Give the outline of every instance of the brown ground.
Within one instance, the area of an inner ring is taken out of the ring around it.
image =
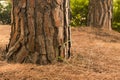
[[[120,80],[120,33],[119,33],[112,31],[111,32],[107,31],[100,30],[93,28],[72,28],[72,52],[73,56],[67,62],[66,60],[62,63],[60,63],[49,65],[42,66],[29,64],[9,64],[4,61],[0,61],[0,80]],[[10,28],[11,27],[0,26],[0,44],[1,48],[3,45],[8,43]]]
[[[0,47],[1,47],[5,46],[8,42],[9,41],[10,29],[9,25],[3,25],[5,26],[1,25],[0,26]]]

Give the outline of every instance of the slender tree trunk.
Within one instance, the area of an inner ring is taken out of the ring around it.
[[[69,17],[69,0],[12,0],[12,22],[11,35],[8,48],[8,52],[6,56],[7,61],[10,62],[26,63],[27,62],[39,64],[45,64],[53,62],[55,59],[59,57],[66,58],[70,57],[70,45],[71,47],[70,40],[70,36]]]
[[[111,26],[112,16],[112,10],[113,4],[112,6],[113,1],[111,0],[90,0],[89,5],[89,6],[88,21],[88,23],[87,21],[88,26],[98,27],[106,29],[111,30]]]

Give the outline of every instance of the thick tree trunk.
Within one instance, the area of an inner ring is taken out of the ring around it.
[[[70,40],[70,36],[69,17],[69,0],[12,0],[12,6],[13,4],[12,11],[12,22],[11,35],[9,44],[8,48],[8,52],[6,56],[7,61],[10,62],[14,62],[25,63],[27,62],[39,64],[45,64],[53,62],[55,59],[59,57],[66,58],[70,57],[70,45],[71,47]]]
[[[114,1],[110,0],[90,0],[89,5],[89,6],[88,21],[88,23],[87,21],[88,26],[98,27],[106,29],[111,30],[111,26],[112,16],[112,6],[113,8],[112,2]]]

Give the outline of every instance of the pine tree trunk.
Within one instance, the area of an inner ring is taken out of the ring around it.
[[[8,48],[8,52],[6,56],[7,61],[10,62],[25,63],[30,62],[28,63],[42,64],[46,64],[51,63],[59,57],[66,58],[70,57],[70,45],[71,47],[70,40],[70,36],[69,17],[69,0],[12,0],[12,22],[11,35]]]
[[[112,16],[112,10],[113,4],[112,6],[113,1],[111,0],[90,0],[89,5],[88,22],[87,20],[88,27],[89,26],[90,26],[102,28],[109,30],[111,30],[111,26]]]

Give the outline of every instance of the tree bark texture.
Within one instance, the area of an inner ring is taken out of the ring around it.
[[[11,35],[8,47],[8,52],[6,56],[7,61],[9,62],[26,63],[45,64],[51,63],[58,57],[66,58],[70,57],[70,49],[71,45],[70,40],[71,36],[70,38],[69,13],[69,0],[12,0],[12,20]]]
[[[89,5],[88,20],[87,22],[88,26],[98,27],[101,28],[109,30],[111,30],[111,26],[112,16],[112,10],[113,4],[112,6],[113,1],[111,0],[90,0]]]

